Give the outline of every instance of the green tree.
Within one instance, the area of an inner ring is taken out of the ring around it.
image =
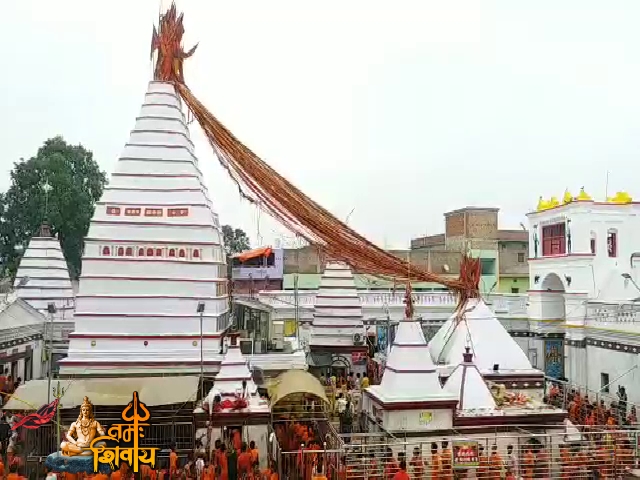
[[[52,232],[57,234],[67,261],[71,277],[75,279],[80,275],[84,241],[94,210],[96,202],[101,196],[108,179],[93,158],[92,152],[79,145],[68,145],[60,135],[46,141],[34,157],[15,163],[11,175],[11,186],[1,198],[2,223],[0,223],[0,254],[3,260],[4,274],[15,275],[20,257],[15,246],[26,246],[41,224],[45,219],[51,226]]]
[[[227,256],[229,256],[250,249],[250,245],[249,238],[245,232],[241,229],[235,229],[229,225],[223,225],[222,230],[225,249]]]

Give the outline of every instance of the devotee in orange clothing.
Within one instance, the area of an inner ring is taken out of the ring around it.
[[[226,453],[226,447],[223,442],[220,447],[220,452],[218,457],[219,467],[219,480],[228,480],[228,461]]]
[[[391,448],[387,447],[387,449],[384,461],[384,474],[385,480],[392,480],[393,477],[398,470],[398,463],[394,460],[393,452]]]
[[[215,469],[212,463],[208,463],[204,470],[203,476],[203,480],[215,480]]]
[[[489,462],[488,457],[485,453],[484,446],[480,445],[478,449],[478,453],[479,465],[477,471],[477,479],[488,479],[489,466]]]
[[[443,478],[448,480],[453,478],[453,459],[452,452],[448,445],[448,441],[442,441],[442,452],[441,456],[442,462],[442,474]]]
[[[237,452],[241,451],[242,445],[242,440],[241,433],[239,429],[237,429],[233,431],[232,441],[234,449]]]
[[[98,474],[94,475],[93,480],[109,480],[109,478],[106,474],[102,473],[96,473]]]
[[[171,479],[177,473],[178,463],[178,457],[174,447],[172,447],[171,450],[169,458],[170,462],[169,474]]]
[[[249,452],[251,455],[252,466],[259,466],[259,451],[256,447],[255,441],[250,441],[249,446]]]
[[[110,480],[122,480],[123,476],[121,470],[115,470],[117,471],[113,471],[110,475]]]
[[[323,466],[321,461],[319,461],[316,470],[315,474],[313,476],[313,480],[327,480],[327,478],[323,473]]]
[[[440,456],[438,453],[438,445],[434,441],[431,445],[431,457],[430,476],[431,480],[440,480],[442,477],[442,461]]]
[[[394,475],[393,480],[411,480],[409,476],[406,471],[406,463],[403,459],[399,464],[399,468],[398,472]]]
[[[246,478],[250,478],[252,472],[251,455],[248,451],[247,444],[243,443],[241,447],[242,450],[237,459],[238,473],[238,479]]]
[[[493,480],[500,480],[502,476],[503,461],[499,454],[497,449],[497,445],[493,445],[491,453],[489,459],[489,478]]]
[[[412,471],[412,477],[417,480],[420,480],[424,478],[424,465],[423,461],[421,457],[421,452],[419,447],[415,447],[413,451],[413,455],[411,458],[409,463]]]
[[[525,479],[531,479],[533,478],[535,463],[535,458],[532,451],[529,447],[525,453],[523,458],[522,465],[522,477]]]
[[[18,465],[14,464],[10,466],[10,472],[7,476],[7,480],[22,480],[26,477],[21,476],[18,471]],[[76,477],[77,479],[77,475],[73,474],[64,474],[67,475],[74,475],[71,480],[75,480]]]
[[[542,447],[537,454],[537,465],[535,473],[536,473],[536,478],[548,478],[549,476],[550,461],[550,457],[547,451]]]

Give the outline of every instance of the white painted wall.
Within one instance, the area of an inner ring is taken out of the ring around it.
[[[529,262],[531,290],[539,290],[546,276],[551,273],[556,273],[562,281],[567,292],[586,292],[589,298],[597,298],[601,301],[619,301],[634,298],[640,294],[630,281],[622,278],[621,273],[629,273],[636,282],[640,281],[640,261],[631,261],[631,253],[640,252],[640,204],[621,205],[591,202],[574,202],[550,210],[528,213],[529,229],[531,233]],[[542,226],[565,222],[569,220],[572,247],[571,254],[554,257],[542,257]],[[609,257],[607,250],[607,234],[609,230],[617,230],[617,257]],[[534,230],[539,234],[538,259],[534,258],[534,249],[533,234]],[[596,255],[591,255],[590,241],[593,236],[596,240]],[[535,276],[540,276],[539,283],[535,283]],[[571,277],[571,286],[567,282],[566,277]]]

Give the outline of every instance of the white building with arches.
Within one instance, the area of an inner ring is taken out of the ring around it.
[[[566,377],[573,383],[587,387],[591,390],[614,394],[620,384],[625,386],[630,400],[640,401],[640,202],[634,202],[628,194],[621,192],[603,201],[596,201],[582,189],[576,198],[567,192],[561,202],[554,197],[548,201],[540,200],[537,210],[528,214],[530,237],[530,285],[528,311],[531,327],[543,341],[540,345],[546,366],[551,365],[554,376]]]

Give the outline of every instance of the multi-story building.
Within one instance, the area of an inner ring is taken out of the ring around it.
[[[528,233],[524,230],[499,230],[498,225],[498,208],[468,207],[445,213],[445,233],[416,238],[411,241],[412,259],[418,252],[425,251],[429,253],[427,265],[431,271],[442,273],[448,272],[457,274],[460,257],[464,251],[481,259],[482,267],[481,292],[524,293],[528,287],[528,268],[527,264],[528,242]]]
[[[245,252],[235,255],[231,258],[231,267],[232,291],[237,294],[255,296],[253,295],[262,290],[281,290],[283,287],[283,272],[284,268],[283,253],[283,249],[279,248],[264,247]]]
[[[600,393],[616,393],[618,386],[625,386],[630,401],[640,401],[640,287],[640,237],[634,236],[640,229],[640,204],[623,192],[603,201],[594,201],[583,189],[576,198],[566,193],[562,203],[553,197],[550,201],[540,200],[537,210],[528,214],[530,234],[529,264],[530,268],[529,317],[532,330],[546,337],[543,353],[547,364],[556,362],[555,371],[546,373],[556,376],[565,376],[574,383]]]

